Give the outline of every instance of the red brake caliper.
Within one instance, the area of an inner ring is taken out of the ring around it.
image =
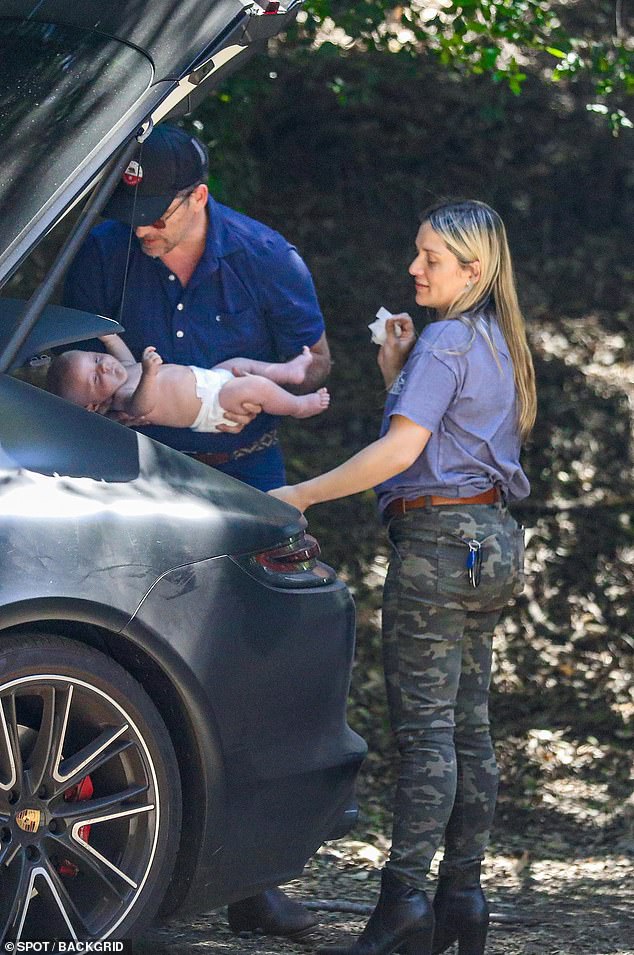
[[[65,791],[64,796],[65,801],[70,802],[75,802],[88,800],[93,797],[94,789],[90,776],[86,776],[79,783]],[[60,875],[70,877],[76,877],[79,871],[78,865],[68,860],[65,860],[58,865],[58,871]],[[90,823],[79,828],[78,834],[81,839],[88,842],[91,828]]]

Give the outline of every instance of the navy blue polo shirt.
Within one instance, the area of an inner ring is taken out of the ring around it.
[[[210,367],[221,361],[240,356],[266,361],[283,361],[300,353],[304,345],[313,346],[324,332],[324,323],[311,275],[296,249],[274,230],[209,198],[209,226],[205,250],[186,288],[160,259],[147,256],[129,227],[117,221],[105,221],[93,229],[67,273],[63,302],[69,306],[115,318],[125,327],[124,340],[139,361],[144,347],[154,345],[165,362]],[[189,430],[160,427],[142,429],[145,434],[184,452],[228,452],[245,447],[276,426],[278,419],[262,413],[238,435],[197,433]]]

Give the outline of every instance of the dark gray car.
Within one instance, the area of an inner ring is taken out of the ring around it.
[[[296,876],[323,840],[343,834],[355,820],[354,781],[366,747],[345,720],[353,648],[354,606],[345,586],[324,562],[298,511],[115,423],[66,402],[27,382],[15,371],[45,349],[118,329],[117,322],[47,304],[48,297],[118,179],[135,144],[160,119],[184,110],[287,23],[295,12],[236,0],[81,0],[3,0],[0,15],[0,135],[0,282],[4,288],[39,241],[67,212],[76,221],[48,276],[28,300],[0,299],[0,940],[128,938],[159,909],[204,908],[245,897]]]

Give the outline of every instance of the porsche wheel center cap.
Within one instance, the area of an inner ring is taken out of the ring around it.
[[[40,826],[42,814],[40,810],[32,808],[27,808],[18,812],[15,816],[15,822],[20,829],[28,833],[33,833],[37,832]]]

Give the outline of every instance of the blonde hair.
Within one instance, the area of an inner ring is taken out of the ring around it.
[[[422,223],[428,223],[463,266],[478,260],[480,267],[480,276],[471,286],[464,289],[444,314],[444,318],[454,318],[475,310],[488,301],[492,301],[500,328],[507,344],[513,365],[518,407],[518,426],[522,441],[528,437],[535,422],[537,406],[534,369],[526,335],[525,323],[518,300],[512,262],[505,227],[499,215],[485,203],[474,200],[437,203],[422,214]]]

